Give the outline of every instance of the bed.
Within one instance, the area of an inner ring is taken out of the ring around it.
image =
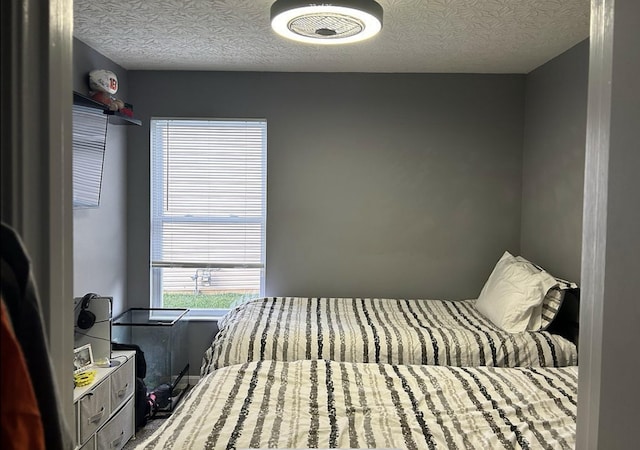
[[[576,345],[563,336],[545,331],[510,333],[499,328],[476,310],[475,300],[457,301],[357,298],[319,298],[273,297],[252,300],[233,310],[219,324],[219,330],[203,359],[202,372],[230,365],[256,360],[271,360],[293,361],[303,359],[328,359],[337,361],[466,366],[559,366],[574,365],[578,362]]]
[[[287,361],[259,360],[215,370],[200,380],[170,418],[151,436],[135,448],[140,449],[343,448],[451,449],[504,448],[537,448],[574,449],[575,433],[578,368],[574,366],[559,368],[530,368],[458,367],[420,365],[400,365],[313,360]]]
[[[458,366],[462,367],[485,366],[508,367],[534,366],[541,367],[559,367],[577,364],[577,344],[579,314],[577,285],[551,276],[522,257],[515,257],[506,252],[498,262],[477,299],[459,301],[414,299],[269,297],[253,299],[233,309],[218,323],[219,330],[202,359],[201,375],[212,369],[259,360],[291,361],[317,359],[351,362]]]
[[[351,448],[423,449],[530,448],[574,449],[578,376],[577,347],[579,305],[576,285],[556,278],[525,259],[505,253],[494,268],[477,299],[457,301],[367,298],[328,298],[268,297],[254,299],[235,308],[219,324],[219,331],[203,358],[200,380],[168,420],[136,449]]]

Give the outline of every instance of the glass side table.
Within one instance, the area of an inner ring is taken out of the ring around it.
[[[189,370],[187,342],[187,321],[183,320],[189,310],[185,309],[157,308],[130,308],[115,318],[112,323],[112,340],[117,343],[138,345],[143,352],[147,366],[146,376],[144,380],[149,390],[155,390],[159,387],[165,391],[169,390],[169,397],[166,402],[159,403],[159,411],[171,412],[187,390],[189,386],[188,374]]]

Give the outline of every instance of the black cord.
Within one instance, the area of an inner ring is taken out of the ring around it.
[[[110,322],[112,320],[110,319],[104,319],[106,320],[102,320],[94,322],[94,325],[100,323],[106,322]]]

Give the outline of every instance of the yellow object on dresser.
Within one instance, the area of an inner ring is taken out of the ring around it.
[[[94,381],[97,370],[87,370],[82,372],[81,372],[74,375],[74,387],[81,387],[90,385]]]

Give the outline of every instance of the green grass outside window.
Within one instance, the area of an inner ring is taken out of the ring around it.
[[[180,308],[203,309],[228,309],[238,304],[258,296],[258,292],[244,292],[240,293],[236,292],[210,293],[202,292],[197,294],[191,293],[167,293],[165,292],[163,296],[163,308]]]

